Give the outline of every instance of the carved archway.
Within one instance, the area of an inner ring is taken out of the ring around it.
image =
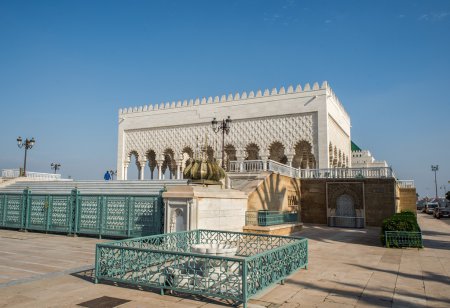
[[[229,162],[237,160],[236,153],[236,148],[231,144],[227,144],[224,149],[225,155],[225,164],[224,164],[227,170],[228,170]]]
[[[154,179],[154,172],[157,166],[156,159],[156,154],[154,150],[148,150],[146,154],[146,157],[148,161],[148,165],[150,170],[150,179]]]
[[[269,148],[269,159],[278,162],[285,164],[287,164],[287,157],[285,154],[285,149],[284,145],[280,142],[278,141],[276,141],[272,143]]]
[[[176,173],[176,166],[175,155],[173,150],[169,148],[167,148],[164,152],[164,160],[162,166],[162,171],[164,175],[168,169],[169,174],[169,178],[172,179]]]
[[[316,161],[313,153],[312,152],[312,146],[308,141],[300,140],[295,146],[295,154],[293,160],[293,167],[297,168],[306,169],[312,169],[316,168]]]
[[[184,169],[188,164],[189,163],[189,159],[193,158],[194,154],[194,153],[191,147],[187,146],[183,148],[182,153],[182,172]]]
[[[139,155],[137,151],[133,150],[128,154],[128,159],[130,162],[129,166],[127,170],[127,179],[130,180],[137,180],[139,177],[139,172],[140,168],[139,161]],[[135,165],[136,167],[136,169],[131,170],[131,165]]]
[[[259,158],[259,150],[260,150],[257,144],[253,143],[251,143],[246,146],[246,151],[247,155],[246,160],[258,160]]]

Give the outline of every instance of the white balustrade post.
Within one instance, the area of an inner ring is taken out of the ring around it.
[[[263,171],[267,171],[267,164],[269,155],[267,153],[263,153],[265,154],[261,155],[261,159],[263,162]]]
[[[287,164],[290,168],[289,169],[289,174],[292,178],[294,176],[293,171],[292,165],[294,156],[295,155],[291,153],[287,153],[289,154],[286,154],[287,160]]]
[[[239,172],[244,172],[244,163],[245,155],[245,151],[239,149],[237,152],[236,156],[239,166]]]

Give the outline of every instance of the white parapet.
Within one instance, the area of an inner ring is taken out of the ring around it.
[[[45,173],[35,172],[31,172],[27,171],[26,173],[26,177],[27,179],[40,180],[48,181],[49,180],[60,180],[61,178],[61,174]],[[2,178],[16,178],[21,176],[20,173],[20,169],[2,169]]]

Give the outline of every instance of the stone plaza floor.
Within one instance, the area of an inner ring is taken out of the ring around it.
[[[450,307],[450,221],[434,219],[426,214],[419,214],[419,222],[424,234],[425,249],[386,249],[379,245],[379,228],[371,228],[362,230],[331,228],[320,225],[306,225],[300,235],[310,239],[309,265],[307,270],[301,270],[289,277],[283,285],[276,285],[257,297],[250,300],[248,307]],[[25,233],[16,231],[0,230],[0,307],[225,307],[224,303],[200,297],[179,294],[160,296],[158,290],[102,283],[95,285],[92,281],[95,243],[101,240],[85,237],[71,237],[30,232]]]

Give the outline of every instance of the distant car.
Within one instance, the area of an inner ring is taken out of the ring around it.
[[[434,209],[440,205],[437,203],[427,203],[425,207],[425,213],[426,213],[430,215],[434,213]]]
[[[417,210],[419,211],[423,211],[423,210],[425,207],[425,205],[423,204],[418,203],[417,206]]]
[[[443,217],[450,217],[450,207],[437,207],[434,209],[433,216],[438,219],[439,219]]]

